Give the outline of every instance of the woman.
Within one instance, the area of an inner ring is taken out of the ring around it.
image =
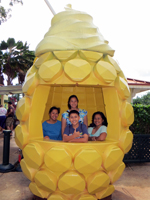
[[[71,124],[71,122],[69,120],[69,112],[72,110],[77,110],[79,113],[80,118],[79,122],[82,123],[83,123],[88,127],[87,111],[83,109],[78,108],[78,103],[79,101],[76,95],[71,95],[68,100],[68,110],[63,113],[62,116],[62,133],[63,135],[66,126]]]
[[[12,102],[8,102],[8,109],[6,115],[6,126],[7,130],[9,130],[13,131],[14,118],[14,114],[15,110],[13,104],[12,106]]]
[[[7,110],[2,106],[4,105],[0,105],[0,132],[4,130],[2,129],[5,129],[5,125],[6,117]]]
[[[50,116],[49,120],[43,122],[42,124],[43,130],[43,134],[45,139],[60,140],[62,140],[61,129],[61,121],[57,120],[58,116],[60,112],[60,108],[58,108],[54,106],[55,107],[51,107],[49,111],[49,116]]]
[[[89,136],[89,140],[96,141],[101,141],[105,140],[105,139],[107,135],[107,124],[108,126],[107,120],[104,114],[103,113],[98,111],[99,112],[95,112],[92,117],[92,122],[89,127],[88,130]]]

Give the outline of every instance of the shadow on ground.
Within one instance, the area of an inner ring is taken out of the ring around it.
[[[121,191],[123,192],[116,190],[115,191],[112,196],[112,200],[137,200],[129,194],[127,190]]]

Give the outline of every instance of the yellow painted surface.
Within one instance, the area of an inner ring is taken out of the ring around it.
[[[84,174],[88,173],[87,174],[91,173],[90,174],[95,172],[99,170],[102,162],[102,158],[101,155],[99,155],[97,151],[91,148],[87,149],[86,148],[78,152],[74,160],[74,165],[76,170],[83,174]]]
[[[23,122],[28,120],[30,110],[31,106],[31,102],[29,98],[27,97],[23,97],[18,103],[17,105],[16,114],[18,120],[23,121]]]
[[[87,187],[88,191],[90,194],[94,194],[99,192],[108,187],[110,183],[110,179],[108,175],[104,172],[101,171],[96,173],[95,172],[94,176],[92,175],[88,178],[87,183]]]
[[[103,91],[103,95],[105,104],[105,109],[108,123],[108,127],[107,129],[108,133],[107,138],[112,138],[118,141],[118,139],[119,139],[122,126],[121,123],[120,110],[122,104],[122,100],[120,103],[119,99],[118,94],[116,90],[116,88],[112,87],[105,87],[101,90]]]
[[[37,169],[29,167],[23,158],[20,163],[21,167],[23,172],[30,181],[33,181],[34,179],[35,174],[37,173]]]
[[[134,122],[134,115],[133,108],[131,104],[127,102],[125,102],[122,104],[122,108],[121,117],[123,126],[128,127]]]
[[[133,136],[132,132],[128,129],[124,129],[121,133],[121,135],[119,141],[119,146],[122,150],[124,153],[124,154],[128,152],[130,149],[132,145],[133,137]]]
[[[57,191],[51,194],[50,195],[48,199],[46,200],[70,200],[70,198],[68,196],[61,192],[57,190]]]
[[[115,81],[115,86],[121,99],[127,100],[125,99],[129,98],[130,94],[130,90],[128,85],[127,82],[128,81],[126,81],[120,76],[121,77],[117,77]]]
[[[102,199],[110,195],[114,192],[115,189],[113,185],[109,185],[107,188],[102,191],[98,193],[96,193],[97,200],[98,199]]]
[[[117,75],[115,68],[110,64],[107,62],[103,61],[99,61],[95,66],[94,70],[95,74],[97,77],[97,78],[101,79],[106,83],[110,83],[116,79]]]
[[[118,165],[120,165],[122,161],[124,156],[122,150],[118,147],[113,145],[109,145],[111,146],[108,146],[106,150],[104,151],[103,158],[103,167],[108,171],[114,170]]]
[[[57,60],[64,61],[70,60],[76,57],[78,52],[79,51],[71,50],[69,51],[56,51],[52,52],[54,53],[54,55],[59,59]]]
[[[34,90],[38,84],[39,79],[38,78],[38,74],[36,73],[34,73],[32,74],[27,77],[26,76],[26,80],[23,85],[22,88],[23,93],[24,93],[30,96],[33,94]]]
[[[25,79],[26,80],[28,76],[29,76],[37,72],[37,67],[36,69],[35,65],[32,65],[28,71],[27,71]]]
[[[44,159],[44,161],[47,167],[51,170],[57,172],[63,172],[67,171],[70,167],[72,162],[72,157],[68,151],[62,147],[54,147],[52,148],[48,151],[46,153]]]
[[[20,124],[16,127],[15,132],[15,140],[17,145],[18,145],[20,149],[23,149],[28,142],[29,140],[29,134],[27,128],[28,127],[24,124],[20,125]]]
[[[61,12],[54,16],[51,22],[51,27],[47,33],[46,33],[44,38],[38,45],[34,54],[38,57],[43,54],[47,52],[65,50],[83,50],[94,51],[107,54],[113,56],[114,52],[114,50],[108,45],[108,41],[106,41],[93,23],[92,17],[85,13],[71,9],[63,12]]]
[[[79,54],[81,58],[89,61],[96,62],[100,60],[103,56],[103,54],[101,53],[90,51],[85,51],[81,50],[80,49]]]
[[[110,179],[111,184],[112,184],[119,179],[125,168],[125,164],[122,162],[117,168],[112,171],[109,171],[108,175]]]
[[[74,199],[75,200],[97,200],[96,196],[95,195],[91,195],[87,193],[81,195],[77,195]]]
[[[41,78],[42,79],[47,82],[48,81],[54,80],[55,79],[61,75],[62,71],[62,67],[61,63],[57,60],[50,60],[45,62],[44,62],[41,66],[38,73],[39,73],[39,75]]]
[[[31,143],[27,145],[26,145],[24,149],[23,148],[23,152],[24,158],[28,165],[33,168],[39,168],[43,163],[43,157],[44,153],[41,147],[38,143]]]
[[[54,173],[53,173],[50,171],[46,169],[41,169],[41,170],[37,172],[34,178],[36,185],[40,188],[47,191],[48,192],[54,192],[56,190],[57,186],[57,178]]]
[[[31,182],[29,186],[29,188],[33,194],[42,198],[47,198],[48,197],[50,193],[45,191],[45,190],[40,189],[34,182]]]
[[[58,188],[61,189],[59,190],[66,194],[77,194],[81,192],[85,189],[85,182],[84,177],[82,177],[79,173],[72,171],[68,171],[70,172],[67,172],[63,175],[60,177],[58,184]]]
[[[42,121],[45,108],[45,105],[47,101],[47,99],[49,92],[49,87],[41,85],[40,85],[35,89],[34,94],[32,98],[32,112],[30,112],[30,116],[28,124],[28,130],[30,134],[30,138],[32,139],[43,138],[42,127],[41,123]],[[49,111],[48,109],[47,113]],[[38,102],[37,100],[38,98]]]
[[[114,66],[115,69],[118,75],[119,72],[121,72],[121,70],[119,66],[115,60],[110,56],[109,55],[105,55],[104,57],[104,61],[108,62],[109,63]]]
[[[53,57],[53,56],[52,52],[47,52],[49,53],[46,53],[42,55],[38,58],[35,60],[34,64],[36,68],[38,68],[45,62],[52,59]]]
[[[21,162],[21,166],[24,174],[31,182],[29,186],[32,193],[42,198],[46,198],[49,200],[93,200],[105,198],[113,193],[114,189],[113,183],[120,177],[125,167],[122,161],[125,153],[129,151],[132,145],[133,134],[129,131],[129,126],[133,123],[134,115],[132,106],[127,102],[130,92],[126,79],[120,67],[112,57],[114,52],[92,22],[92,17],[85,13],[68,9],[68,10],[57,14],[53,17],[51,27],[43,39],[36,48],[36,58],[32,67],[28,70],[23,87],[23,91],[25,95],[18,104],[16,113],[20,123],[16,129],[16,143],[23,151],[24,158]],[[91,124],[92,114],[97,111],[103,112],[106,116],[108,121],[107,136],[106,141],[90,141],[87,143],[67,143],[60,141],[49,140],[43,139],[42,122],[49,118],[48,114],[50,107],[55,106],[62,108],[58,119],[61,120],[61,114],[67,110],[67,102],[70,95],[77,95],[79,102],[78,107],[88,111],[88,124]]]
[[[71,80],[76,81],[81,81],[85,79],[91,72],[91,68],[90,64],[86,61],[81,59],[75,59],[71,60],[67,62],[66,63],[64,67],[64,70],[66,74],[70,79],[71,77]]]

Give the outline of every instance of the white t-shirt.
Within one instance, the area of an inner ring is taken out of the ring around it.
[[[0,116],[5,116],[7,112],[7,111],[4,107],[0,107]]]
[[[103,125],[94,133],[96,134],[92,134],[92,131],[94,127],[89,127],[88,129],[88,133],[90,137],[98,137],[102,134],[101,133],[105,132],[107,135],[107,127]]]

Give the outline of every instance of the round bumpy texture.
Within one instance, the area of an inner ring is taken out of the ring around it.
[[[36,52],[36,58],[32,66],[27,73],[23,89],[25,96],[19,101],[16,113],[20,123],[16,129],[16,143],[23,151],[24,159],[21,160],[21,166],[24,174],[31,182],[29,186],[32,193],[40,197],[50,200],[91,200],[102,199],[112,194],[114,190],[113,184],[121,175],[124,170],[125,166],[122,161],[125,153],[129,151],[131,147],[133,136],[128,127],[133,123],[134,118],[132,105],[127,102],[127,98],[131,95],[126,79],[118,65],[112,57],[114,52],[109,46],[92,22],[92,17],[84,13],[69,9],[54,16],[51,28],[37,47]],[[67,109],[67,103],[68,97],[75,93],[79,99],[79,107],[87,110],[89,122],[90,123],[93,112],[100,110],[106,115],[108,122],[108,134],[106,140],[102,142],[98,141],[85,143],[65,143],[61,141],[43,140],[42,122],[48,119],[48,112],[50,107],[55,105],[61,108],[61,113]]]

